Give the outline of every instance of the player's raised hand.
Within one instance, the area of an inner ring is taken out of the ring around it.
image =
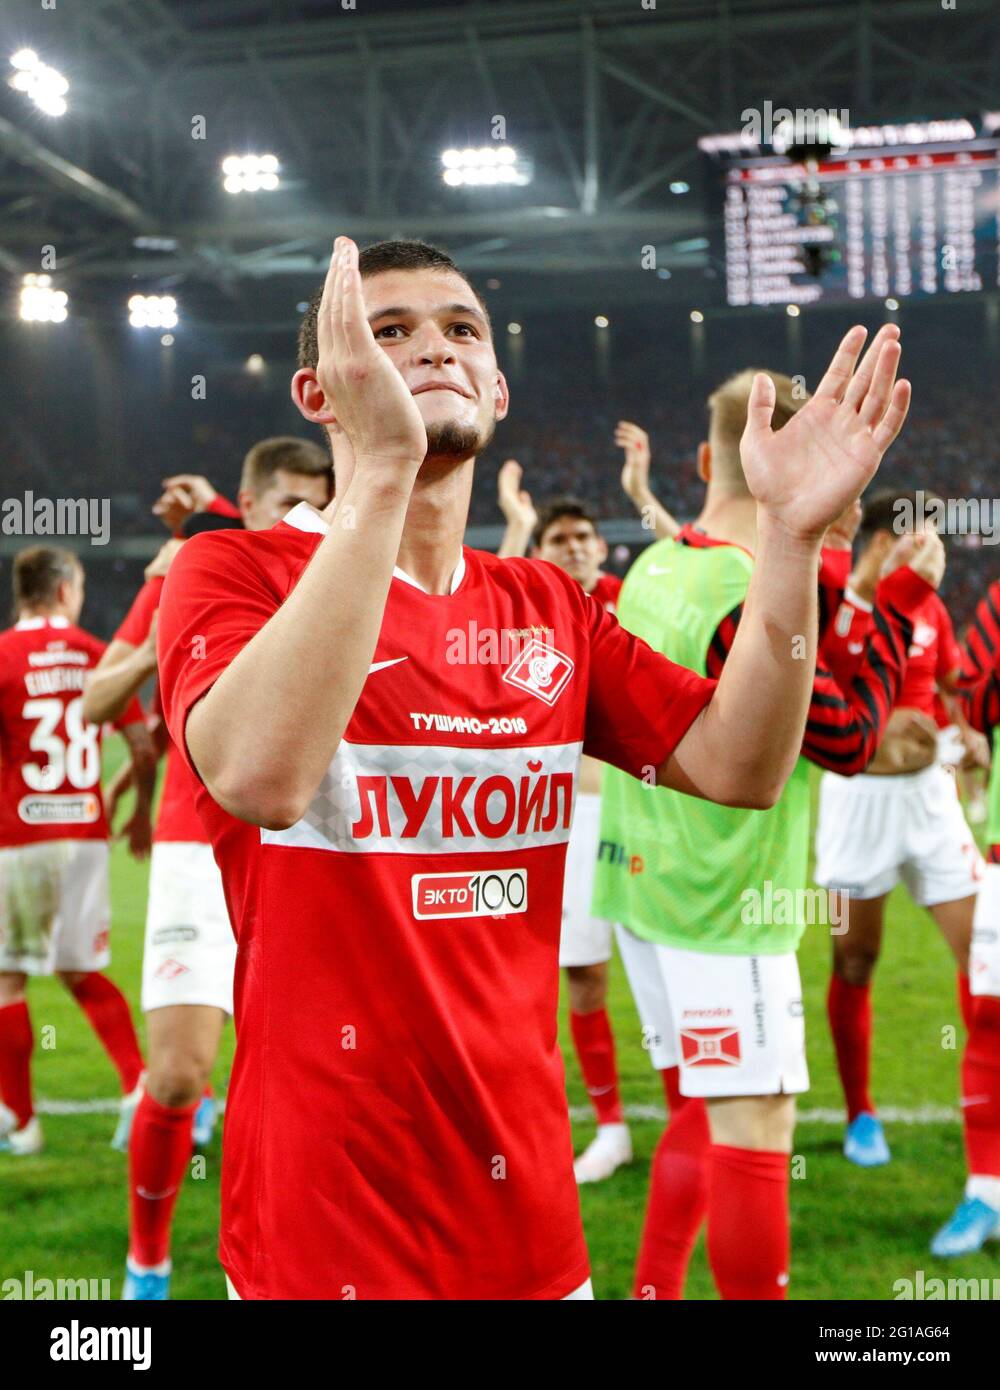
[[[507,459],[498,471],[498,502],[503,515],[508,524],[516,525],[531,533],[537,523],[537,514],[532,501],[530,493],[521,487],[523,472],[522,466],[515,460]]]
[[[317,376],[335,425],[348,436],[358,465],[385,465],[392,471],[421,464],[428,450],[425,426],[413,397],[390,357],[378,344],[366,317],[356,243],[342,236],[336,240],[318,314],[318,353]]]
[[[934,530],[904,535],[895,542],[884,560],[881,571],[882,578],[903,566],[908,566],[936,589],[940,586],[946,568],[946,552],[940,536]]]
[[[619,421],[616,427],[614,441],[617,446],[625,451],[625,458],[621,478],[622,489],[631,499],[648,489],[651,453],[648,433],[631,421]]]
[[[770,428],[776,393],[771,379],[761,372],[754,379],[740,454],[749,489],[763,509],[792,536],[817,543],[826,530],[863,491],[878,468],[884,454],[901,429],[909,407],[910,384],[896,379],[900,355],[898,326],[890,324],[881,328],[858,366],[867,330],[857,325],[845,335],[812,399],[777,432]]]

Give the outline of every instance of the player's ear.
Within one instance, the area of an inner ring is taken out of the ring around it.
[[[314,423],[322,425],[336,425],[336,418],[327,404],[325,395],[318,381],[316,370],[312,368],[301,368],[295,372],[291,382],[291,397],[297,408],[304,417]]]
[[[237,494],[237,505],[240,512],[245,525],[249,517],[252,514],[253,504],[255,500],[254,494],[249,490],[244,488],[240,488]]]
[[[697,456],[697,471],[700,478],[707,484],[711,478],[711,446],[707,441],[703,441],[698,445]]]
[[[597,536],[599,562],[602,566],[607,559],[609,551],[608,545],[606,540],[602,535]]]
[[[509,389],[503,373],[498,371],[495,392],[496,420],[500,421],[506,418],[509,408]]]

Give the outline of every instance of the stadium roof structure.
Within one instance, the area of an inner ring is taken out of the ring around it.
[[[285,325],[326,268],[332,236],[346,231],[362,242],[403,233],[445,244],[470,272],[497,277],[526,302],[566,305],[592,295],[596,276],[614,304],[650,296],[690,302],[713,269],[706,250],[708,209],[698,137],[740,127],[742,113],[769,100],[776,106],[847,109],[858,123],[975,114],[995,106],[1000,85],[1000,35],[994,0],[964,0],[951,11],[935,0],[505,0],[478,3],[437,0],[300,0],[94,0],[44,11],[35,0],[7,4],[0,30],[11,53],[27,44],[70,79],[69,113],[52,120],[0,84],[0,269],[15,277],[37,268],[41,246],[55,246],[59,276],[73,282],[74,313],[111,317],[134,291],[182,294],[186,318],[222,325]],[[524,187],[452,188],[442,182],[440,156],[445,147],[487,144],[495,115],[506,119],[506,139],[531,161],[535,178]],[[232,196],[223,191],[220,164],[226,154],[266,151],[281,158],[281,185],[277,192]],[[638,276],[642,247],[653,245],[667,277]]]

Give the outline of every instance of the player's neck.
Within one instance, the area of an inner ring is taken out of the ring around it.
[[[60,606],[52,607],[45,607],[25,606],[18,609],[16,622],[32,620],[34,621],[41,620],[48,622],[54,618],[67,619],[69,615]]]
[[[710,486],[704,508],[694,524],[712,539],[738,545],[753,553],[756,545],[756,502],[750,495],[740,496],[714,490]]]
[[[397,559],[398,567],[430,594],[446,594],[450,592],[452,578],[461,558],[463,538],[467,524],[475,460],[470,458],[461,462],[426,460],[413,488]]]

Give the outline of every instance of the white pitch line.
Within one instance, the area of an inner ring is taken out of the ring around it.
[[[959,1124],[960,1116],[957,1109],[943,1106],[925,1105],[914,1108],[895,1106],[880,1107],[878,1113],[881,1120],[887,1124],[925,1125]],[[93,1114],[118,1114],[120,1100],[113,1098],[78,1100],[40,1099],[35,1106],[39,1113],[54,1116]],[[798,1122],[837,1126],[844,1126],[845,1118],[843,1110],[827,1108],[799,1109]],[[624,1108],[625,1118],[634,1123],[663,1123],[666,1117],[664,1107],[648,1104],[627,1104]],[[593,1117],[593,1111],[586,1104],[568,1107],[572,1121],[585,1122]],[[225,1099],[219,1096],[215,1101],[220,1114],[225,1108]]]

